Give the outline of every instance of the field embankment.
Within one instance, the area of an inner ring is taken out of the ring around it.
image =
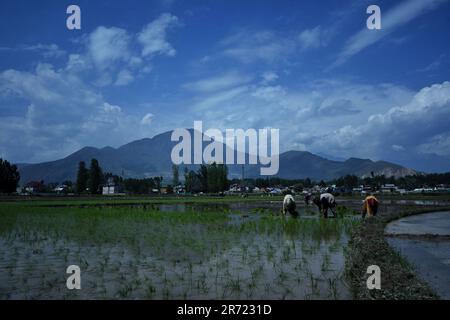
[[[416,300],[433,299],[437,299],[438,297],[423,280],[418,277],[413,267],[409,264],[407,260],[389,245],[384,235],[385,226],[391,221],[407,216],[429,212],[446,210],[450,207],[444,207],[438,208],[434,207],[405,210],[397,213],[364,220],[364,221],[355,227],[348,243],[347,249],[345,253],[346,259],[345,275],[352,289],[353,298],[358,299],[411,299]],[[371,290],[367,289],[366,282],[368,276],[366,268],[371,265],[378,265],[381,270],[381,290]]]

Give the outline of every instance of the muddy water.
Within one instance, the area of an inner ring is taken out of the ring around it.
[[[349,299],[350,295],[342,276],[344,262],[341,242],[331,243],[305,243],[286,239],[284,244],[277,241],[271,244],[267,242],[255,243],[247,248],[240,244],[214,254],[202,261],[189,261],[169,262],[161,258],[150,254],[146,255],[144,249],[139,256],[134,250],[118,245],[82,246],[78,243],[48,240],[40,243],[38,252],[28,251],[29,243],[17,242],[12,252],[3,252],[0,277],[1,282],[0,291],[2,299],[195,299]],[[65,286],[66,277],[65,268],[71,264],[79,265],[82,271],[82,289],[78,291],[68,291]],[[5,243],[1,241],[0,246],[4,247]]]
[[[385,232],[391,236],[387,237],[388,242],[410,261],[416,269],[418,273],[435,291],[441,298],[450,300],[450,212],[438,212],[407,217],[400,219],[389,224],[386,228]],[[399,235],[403,237],[395,237]]]
[[[107,206],[93,209],[51,208],[44,214],[17,212],[9,220],[9,227],[0,228],[0,299],[349,299],[351,295],[342,275],[344,268],[344,252],[348,239],[346,224],[351,224],[359,216],[348,216],[319,223],[316,207],[299,204],[301,226],[281,227],[283,219],[277,216],[268,225],[264,224],[265,219],[279,213],[280,201],[251,202],[211,204],[169,204],[149,205],[137,204],[125,207]],[[147,220],[146,215],[156,211],[169,214],[173,212],[215,214],[224,212],[227,218],[223,221],[181,223],[174,220]],[[66,267],[72,264],[80,266],[82,290],[70,291],[66,288]],[[381,214],[394,212],[412,203],[383,203],[380,209]],[[346,201],[338,204],[359,212],[362,201]],[[120,209],[121,213],[103,218],[103,213],[110,213]],[[330,228],[337,221],[344,221],[341,225]],[[91,214],[97,215],[91,220]]]
[[[43,214],[16,213],[12,227],[0,233],[0,299],[350,299],[350,292],[343,278],[344,260],[343,252],[348,240],[345,220],[352,224],[352,217],[322,221],[316,216],[301,220],[284,219],[270,214],[270,209],[279,210],[278,205],[269,205],[262,211],[261,206],[230,204],[226,212],[228,218],[224,221],[204,223],[168,223],[158,220],[147,221],[136,218],[135,213],[145,213],[149,208],[130,208],[130,216],[119,215],[89,222],[85,212],[81,215],[56,209],[55,213]],[[66,268],[73,263],[81,268],[81,290],[67,290],[66,285]],[[100,215],[116,210],[109,208],[97,208],[91,213]],[[182,206],[176,205],[178,209],[189,214],[188,205]],[[201,209],[213,213],[217,208],[208,206]],[[281,227],[285,223],[301,221],[291,226]],[[160,210],[168,211],[168,216],[171,208],[161,206]]]
[[[416,215],[403,218],[392,222],[387,226],[385,230],[387,234],[400,235],[400,234],[411,235],[431,235],[450,236],[450,212],[437,212],[425,214]]]

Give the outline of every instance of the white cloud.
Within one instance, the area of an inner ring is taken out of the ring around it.
[[[90,67],[90,62],[83,56],[79,54],[70,54],[66,65],[66,69],[67,71],[72,73],[76,73],[88,70]]]
[[[381,19],[382,23],[382,30],[370,30],[365,27],[360,31],[352,36],[346,43],[343,49],[339,54],[337,59],[331,67],[337,66],[345,62],[352,56],[358,53],[364,49],[376,43],[393,32],[398,28],[406,24],[417,17],[435,8],[447,0],[431,0],[427,1],[421,0],[407,0],[397,5],[393,8],[386,12],[382,11],[382,15]]]
[[[122,62],[126,63],[129,61],[131,54],[129,47],[130,47],[131,37],[126,30],[114,27],[108,28],[101,26],[93,31],[89,36],[88,44],[88,52],[94,63],[99,69],[105,69],[118,62]]]
[[[450,130],[441,134],[438,134],[430,138],[428,142],[418,145],[417,150],[423,153],[436,154],[440,156],[449,157],[450,155]]]
[[[242,85],[231,89],[225,89],[213,92],[199,92],[192,101],[187,100],[183,101],[184,108],[190,110],[190,116],[188,122],[194,120],[203,120],[205,127],[216,127],[220,129],[233,128],[263,128],[268,126],[280,129],[280,139],[282,151],[300,147],[313,152],[332,154],[343,157],[350,156],[372,157],[378,155],[371,150],[372,142],[371,137],[367,143],[362,138],[355,141],[354,137],[363,132],[370,115],[387,113],[393,106],[406,104],[414,97],[414,92],[403,87],[390,84],[368,85],[336,80],[327,79],[306,83],[288,88],[281,85],[268,85],[263,83]],[[383,135],[376,136],[376,141],[383,140]],[[404,142],[398,141],[399,146]]]
[[[356,108],[351,100],[345,99],[336,99],[330,102],[326,101],[322,102],[320,106],[317,110],[317,114],[326,117],[337,117],[352,114],[356,114],[362,111]]]
[[[221,75],[199,80],[194,82],[184,84],[183,88],[193,91],[202,92],[210,92],[227,89],[233,87],[238,86],[249,82],[253,79],[249,76],[235,72],[228,72]]]
[[[403,147],[404,146],[394,144],[394,145],[391,146],[394,151],[402,151],[406,149]]]
[[[444,82],[426,87],[417,92],[409,102],[399,106],[395,106],[383,113],[372,115],[359,125],[350,125],[342,127],[332,132],[317,136],[316,147],[321,148],[325,143],[337,151],[344,149],[346,156],[358,149],[360,153],[377,158],[389,156],[389,149],[385,149],[388,142],[395,151],[408,150],[438,154],[444,156],[450,156],[450,148],[447,148],[450,129],[448,122],[450,115],[450,82]]]
[[[199,102],[194,105],[194,109],[198,111],[205,111],[205,109],[214,109],[221,106],[221,104],[227,102],[249,90],[247,86],[241,86],[234,88],[225,90],[220,92],[216,92],[212,94],[208,94],[207,96],[198,98]]]
[[[320,26],[316,26],[315,28],[311,29],[307,29],[301,32],[299,36],[300,45],[302,49],[309,49],[318,48],[325,45],[325,42],[323,32],[324,32]]]
[[[116,105],[112,105],[106,102],[103,105],[103,110],[107,113],[113,113],[111,114],[117,113],[117,114],[122,112],[122,108]]]
[[[438,58],[433,61],[423,68],[418,69],[417,71],[420,72],[431,72],[436,70],[440,68],[442,65],[444,61],[446,56],[445,54],[441,54]]]
[[[142,28],[140,32],[135,34],[121,28],[100,26],[96,28],[93,32],[78,39],[77,43],[84,47],[84,52],[77,54],[70,54],[66,68],[66,70],[74,73],[92,75],[93,71],[96,77],[93,83],[100,87],[112,85],[119,86],[124,86],[130,84],[138,77],[143,74],[148,73],[152,70],[152,63],[156,55],[174,56],[176,51],[173,47],[167,40],[167,33],[174,25],[178,25],[178,18],[167,13],[162,15]]]
[[[286,95],[286,91],[283,87],[279,86],[262,86],[258,87],[253,91],[251,95],[254,97],[269,101],[277,99],[281,99]]]
[[[141,124],[146,125],[150,125],[152,122],[154,118],[154,115],[150,113],[147,113],[141,120]]]
[[[139,43],[142,45],[142,56],[145,57],[154,55],[158,54],[162,55],[173,56],[176,54],[176,50],[172,46],[166,39],[167,35],[167,31],[174,26],[178,25],[178,18],[168,13],[164,13],[154,21],[150,23],[139,33],[138,38]]]
[[[149,113],[142,117],[127,113],[123,108],[106,100],[102,95],[99,87],[111,85],[122,86],[128,84],[141,75],[150,71],[156,55],[172,56],[176,51],[166,39],[168,30],[176,23],[177,18],[169,14],[164,14],[143,28],[141,33],[131,33],[122,28],[100,26],[91,33],[77,39],[77,45],[82,48],[79,53],[66,54],[56,45],[21,46],[19,50],[36,51],[48,56],[67,55],[67,64],[59,69],[52,64],[38,63],[36,69],[29,71],[20,71],[12,69],[0,71],[0,109],[15,111],[0,114],[0,154],[16,162],[37,162],[61,158],[87,145],[102,147],[106,145],[117,146],[130,141],[155,134],[154,126],[149,126],[154,116]]]
[[[264,84],[268,84],[275,81],[279,78],[277,74],[276,73],[271,71],[267,71],[262,74],[263,82]]]
[[[124,86],[130,83],[134,80],[134,77],[132,73],[128,70],[126,69],[122,69],[118,74],[115,83],[116,86]]]
[[[236,59],[244,63],[249,63],[261,61],[268,63],[272,63],[278,61],[283,60],[295,50],[295,42],[291,39],[278,35],[271,31],[259,31],[243,30],[222,40],[219,45],[222,47],[222,54],[229,57]]]
[[[87,87],[84,81],[72,73],[67,73],[64,68],[58,70],[48,64],[38,64],[35,70],[30,72],[11,70],[0,71],[0,106],[5,107],[10,103],[20,106],[26,106],[26,111],[22,114],[17,114],[13,116],[0,116],[0,153],[13,161],[24,162],[32,162],[58,159],[67,155],[82,147],[90,145],[101,147],[108,145],[117,146],[150,134],[149,127],[141,125],[141,118],[126,113],[120,106],[112,104],[105,100],[101,94]]]
[[[292,62],[293,55],[297,55],[303,50],[325,47],[328,43],[335,30],[318,26],[310,29],[306,29],[297,34],[282,33],[271,30],[254,30],[247,28],[242,29],[235,33],[219,41],[220,55],[232,58],[246,64],[251,63],[262,63],[271,64],[283,62],[286,63]],[[208,62],[212,58],[208,56],[201,61],[207,60]]]
[[[13,48],[9,47],[0,47],[0,51],[13,51],[11,52],[19,51],[17,52],[24,51],[36,52],[41,53],[43,57],[48,58],[58,58],[62,57],[66,55],[66,53],[64,50],[60,49],[58,45],[54,44],[45,44],[37,43],[39,44],[27,45],[23,45],[16,47]]]

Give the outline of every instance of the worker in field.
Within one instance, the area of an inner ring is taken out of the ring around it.
[[[304,201],[306,206],[309,206],[310,201],[311,197],[311,192],[310,194],[309,192],[305,194],[304,197]]]
[[[374,196],[371,194],[369,194],[365,199],[363,204],[362,213],[363,219],[366,215],[369,217],[376,216],[378,211],[379,203],[378,199]]]
[[[299,215],[297,211],[296,210],[296,205],[295,200],[293,196],[289,191],[285,196],[283,202],[283,206],[282,211],[283,215],[285,215],[289,212],[291,215],[296,217]]]
[[[328,218],[328,212],[329,208],[333,213],[333,216],[336,217],[336,213],[335,210],[336,204],[334,196],[330,193],[323,193],[318,196],[314,197],[313,202],[315,204],[318,206],[319,212],[323,214],[324,218]]]

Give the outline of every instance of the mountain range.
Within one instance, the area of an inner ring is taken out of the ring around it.
[[[172,149],[178,142],[171,141],[172,130],[152,137],[134,141],[117,148],[107,147],[101,148],[85,147],[60,160],[33,164],[18,164],[19,171],[21,176],[21,185],[30,181],[61,182],[68,180],[75,180],[78,165],[80,161],[85,161],[88,167],[92,158],[97,158],[104,172],[110,172],[127,178],[131,177],[140,178],[158,176],[163,176],[165,181],[171,181],[172,169],[171,155]],[[372,174],[398,177],[418,173],[414,170],[400,165],[384,161],[373,161],[369,159],[350,158],[344,161],[332,160],[304,151],[288,151],[280,154],[279,159],[279,171],[277,177],[288,179],[296,179],[309,178],[315,180],[328,180],[348,174],[352,174],[362,177]],[[244,165],[244,177],[256,178],[260,176],[260,165]],[[228,165],[229,171],[229,178],[240,178],[242,174],[242,165]],[[196,170],[199,165],[188,165],[189,170]]]

